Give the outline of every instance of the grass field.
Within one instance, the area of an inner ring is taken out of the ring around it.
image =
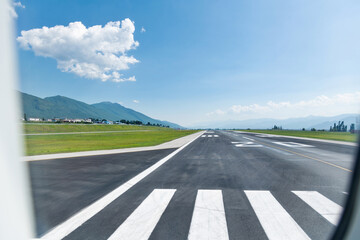
[[[24,136],[26,149],[26,155],[36,155],[57,153],[113,149],[149,146],[157,145],[168,141],[194,133],[194,130],[177,130],[166,128],[141,126],[113,125],[68,125],[64,124],[60,125],[56,125],[42,124],[48,126],[40,126],[41,124],[33,124],[38,126],[32,126],[32,124],[25,125],[26,133],[47,133],[51,132],[55,133],[66,132],[80,132],[103,131],[118,131],[122,130],[126,131],[133,130],[150,130],[152,131],[140,132],[120,132],[98,133],[75,134],[55,135],[30,135]]]
[[[335,132],[315,131],[307,131],[287,130],[242,130],[240,131],[250,132],[263,133],[267,134],[282,135],[291,136],[302,137],[313,138],[330,140],[334,140],[352,142],[356,142],[357,138],[357,134],[352,134],[348,132]]]
[[[85,132],[108,131],[120,131],[125,130],[123,131],[136,130],[152,130],[163,131],[170,130],[167,128],[151,126],[127,125],[114,125],[92,124],[49,124],[27,123],[23,125],[24,133],[28,134],[41,133],[54,133],[77,132]]]

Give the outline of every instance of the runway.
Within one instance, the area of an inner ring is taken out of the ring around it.
[[[328,239],[335,227],[341,214],[347,194],[349,179],[352,173],[353,158],[357,149],[353,146],[308,140],[231,131],[208,131],[180,148],[137,152],[28,162],[31,174],[38,237],[45,239],[248,239]]]

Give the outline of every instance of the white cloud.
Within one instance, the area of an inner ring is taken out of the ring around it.
[[[141,102],[138,100],[133,100],[133,102],[137,104]]]
[[[17,14],[15,9],[16,7],[21,8],[23,8],[24,10],[25,6],[20,2],[13,2],[12,5],[9,5],[8,8],[10,16],[14,18],[18,18],[18,14]]]
[[[33,29],[26,31],[21,31],[21,35],[17,39],[23,49],[31,50],[38,56],[53,58],[57,61],[57,67],[64,72],[70,72],[82,77],[90,79],[99,79],[103,81],[123,82],[126,81],[136,81],[135,76],[124,78],[120,71],[128,69],[130,64],[134,64],[140,62],[132,56],[127,55],[128,51],[136,48],[140,44],[134,38],[135,27],[133,22],[128,18],[124,20],[113,22],[108,22],[105,26],[97,25],[87,28],[80,22],[71,22],[68,26],[58,25],[50,28],[45,26],[41,28]]]
[[[321,95],[309,100],[304,100],[296,102],[284,101],[286,102],[279,102],[269,101],[264,104],[236,105],[233,105],[226,110],[221,110],[219,109],[213,112],[208,113],[207,116],[215,115],[220,116],[226,115],[229,116],[245,118],[252,117],[266,117],[281,118],[298,117],[310,115],[320,115],[327,116],[346,113],[358,113],[360,110],[360,91],[358,92],[339,94],[331,96]]]
[[[146,32],[146,30],[143,26],[140,31],[142,33]]]
[[[221,110],[222,109],[218,109],[214,111],[206,114],[208,115],[206,116],[218,115],[222,115],[226,114],[226,112]]]

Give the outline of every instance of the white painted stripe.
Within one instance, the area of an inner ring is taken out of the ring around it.
[[[202,135],[201,137],[206,137],[206,135]]]
[[[230,142],[233,144],[237,144],[242,142]]]
[[[176,190],[174,189],[155,189],[139,206],[117,229],[108,239],[109,240],[147,240],[150,236],[152,232],[166,208],[174,194]]]
[[[244,191],[261,224],[267,236],[270,240],[275,239],[280,240],[278,239],[291,240],[310,239],[307,235],[301,228],[273,196],[269,191]]]
[[[343,194],[348,195],[348,192],[342,192]]]
[[[255,141],[253,139],[246,137],[242,137],[245,139],[252,141]]]
[[[221,190],[198,190],[189,233],[188,240],[229,240],[226,220],[222,194]]]
[[[208,135],[208,137],[212,137],[212,135]]]
[[[242,143],[234,145],[237,147],[263,147],[262,145],[256,144],[253,142],[244,142]]]
[[[301,199],[305,202],[317,212],[334,225],[337,225],[342,213],[343,209],[341,206],[330,200],[318,192],[316,191],[291,191],[295,194]]]
[[[80,226],[92,217],[99,212],[109,204],[120,196],[140,181],[162,165],[186,147],[198,138],[201,134],[198,135],[198,136],[173,152],[153,165],[137,175],[114,190],[80,211],[74,215],[64,222],[60,224],[51,230],[42,237],[42,239],[49,239],[53,240],[62,239]]]
[[[219,135],[214,135],[214,137],[219,137]]]
[[[292,147],[296,148],[297,147],[315,147],[311,145],[304,144],[293,142],[273,142],[273,143],[284,146],[288,147]]]

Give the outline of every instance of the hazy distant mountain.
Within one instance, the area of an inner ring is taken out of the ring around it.
[[[26,93],[21,93],[23,109],[23,113],[26,113],[27,117],[46,118],[44,119],[57,117],[58,118],[94,118],[112,120],[114,121],[123,119],[128,120],[136,120],[141,121],[146,124],[147,123],[167,125],[173,128],[184,128],[179,125],[170,122],[154,119],[134,110],[125,107],[117,103],[104,102],[93,104],[89,104],[66,97],[60,96],[47,97],[43,99]]]
[[[236,128],[245,129],[249,128],[254,129],[271,129],[274,125],[281,126],[285,129],[300,129],[304,128],[309,129],[314,128],[319,129],[323,129],[327,130],[336,122],[340,121],[344,121],[345,125],[348,125],[348,129],[351,123],[358,125],[359,119],[359,114],[344,114],[330,117],[318,116],[311,116],[300,118],[278,119],[262,118],[264,119],[253,119],[236,121],[236,120],[233,121],[231,120],[219,122],[210,122],[196,125],[191,127],[198,128],[220,128],[229,129]]]

